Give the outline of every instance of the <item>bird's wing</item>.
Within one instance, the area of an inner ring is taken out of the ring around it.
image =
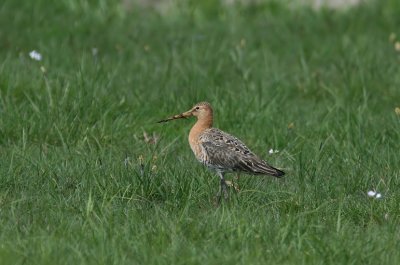
[[[200,143],[207,155],[210,166],[217,168],[224,169],[228,171],[243,171],[252,174],[265,174],[275,176],[283,176],[283,172],[269,165],[257,156],[242,142],[239,139],[220,130],[213,128],[208,130],[200,136]]]
[[[210,128],[205,131],[199,138],[200,142],[210,142],[221,148],[225,148],[228,149],[223,151],[227,151],[235,153],[241,156],[253,157],[256,156],[246,145],[237,138],[216,128]]]

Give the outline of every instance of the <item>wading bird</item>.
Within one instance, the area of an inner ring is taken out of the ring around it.
[[[213,110],[210,104],[206,102],[202,102],[197,104],[188,111],[157,122],[160,123],[193,116],[197,117],[197,121],[190,131],[188,139],[191,148],[197,160],[210,169],[216,172],[220,178],[220,192],[218,196],[220,200],[221,193],[224,193],[225,200],[228,197],[227,186],[224,176],[225,172],[242,172],[254,175],[269,175],[277,177],[284,176],[284,172],[271,166],[252,152],[246,145],[237,138],[216,128],[212,128],[213,122]]]

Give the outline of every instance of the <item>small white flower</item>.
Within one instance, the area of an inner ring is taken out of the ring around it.
[[[367,193],[369,197],[373,197],[377,199],[378,199],[382,198],[382,194],[378,192],[371,190],[372,191],[368,191]]]
[[[40,61],[42,60],[42,55],[38,52],[35,50],[34,50],[30,52],[29,55],[33,60]]]
[[[280,152],[278,150],[270,149],[269,152],[269,154],[274,154]]]

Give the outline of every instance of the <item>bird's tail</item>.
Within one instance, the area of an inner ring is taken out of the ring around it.
[[[255,173],[258,174],[262,174],[269,175],[280,178],[281,177],[285,175],[285,172],[282,171],[269,165],[264,161],[263,162],[265,163],[258,163],[255,168]]]
[[[254,175],[268,175],[276,177],[281,177],[286,174],[285,173],[285,172],[271,166],[265,161],[254,156],[252,159],[241,160],[239,163],[237,163],[234,169],[235,170],[243,171]]]

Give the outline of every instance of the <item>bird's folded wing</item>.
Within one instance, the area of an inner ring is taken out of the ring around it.
[[[204,149],[204,150],[208,159],[204,162],[210,166],[216,169],[220,169],[226,171],[241,171],[256,175],[270,175],[278,177],[283,176],[285,173],[267,164],[266,162],[259,158],[251,152],[245,153],[239,148],[228,145],[221,141],[218,142],[208,141],[200,143]]]
[[[244,155],[240,152],[235,150],[235,148],[232,148],[228,145],[222,142],[214,142],[208,141],[210,142],[203,142],[202,146],[207,155],[208,159],[207,163],[214,168],[218,168],[223,169],[227,171],[241,171],[254,172],[251,168],[253,164],[251,161],[251,157],[255,155],[252,154],[251,156]]]

